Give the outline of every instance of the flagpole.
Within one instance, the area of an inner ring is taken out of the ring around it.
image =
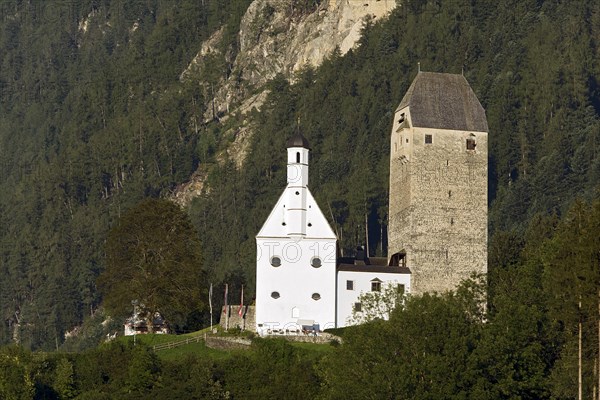
[[[209,290],[209,300],[210,318],[210,329],[212,333],[213,325],[213,317],[212,298],[213,286],[211,282]]]
[[[227,332],[228,328],[228,318],[229,314],[228,305],[228,284],[225,284],[225,329]]]
[[[241,296],[240,307],[238,311],[238,313],[239,317],[243,317],[243,292],[243,285],[241,285]],[[242,320],[241,327],[243,331],[244,328],[244,324]]]

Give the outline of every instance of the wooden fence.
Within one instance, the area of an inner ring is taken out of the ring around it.
[[[153,350],[156,351],[160,351],[162,350],[175,348],[180,346],[187,345],[193,343],[197,343],[205,339],[203,335],[199,335],[194,337],[193,337],[171,342],[169,342],[158,344],[153,346]]]

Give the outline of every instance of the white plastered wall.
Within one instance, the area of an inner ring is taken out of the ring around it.
[[[371,272],[343,271],[339,271],[337,277],[338,304],[337,305],[337,323],[338,327],[348,326],[353,313],[354,304],[359,302],[359,297],[362,293],[371,292],[371,280],[378,279],[382,281],[381,286],[392,284],[395,285],[404,284],[406,294],[410,293],[410,273],[393,273]],[[347,281],[353,281],[353,289],[348,291],[347,287]]]

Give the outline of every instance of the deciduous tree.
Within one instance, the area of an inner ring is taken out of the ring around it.
[[[106,245],[106,268],[98,279],[99,287],[104,295],[104,305],[114,315],[125,316],[131,311],[132,301],[137,300],[138,311],[150,322],[157,311],[170,322],[182,323],[189,312],[203,307],[202,294],[205,289],[201,267],[200,240],[187,215],[179,207],[167,200],[147,199],[127,211],[109,233]],[[152,324],[148,323],[149,330]]]

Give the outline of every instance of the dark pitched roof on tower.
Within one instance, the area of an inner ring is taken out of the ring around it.
[[[287,141],[287,148],[294,147],[302,147],[310,150],[310,146],[308,140],[301,134],[299,130]]]
[[[409,106],[412,125],[418,127],[471,131],[488,132],[487,119],[483,108],[464,76],[456,74],[425,72],[419,72],[402,100],[397,110]]]

